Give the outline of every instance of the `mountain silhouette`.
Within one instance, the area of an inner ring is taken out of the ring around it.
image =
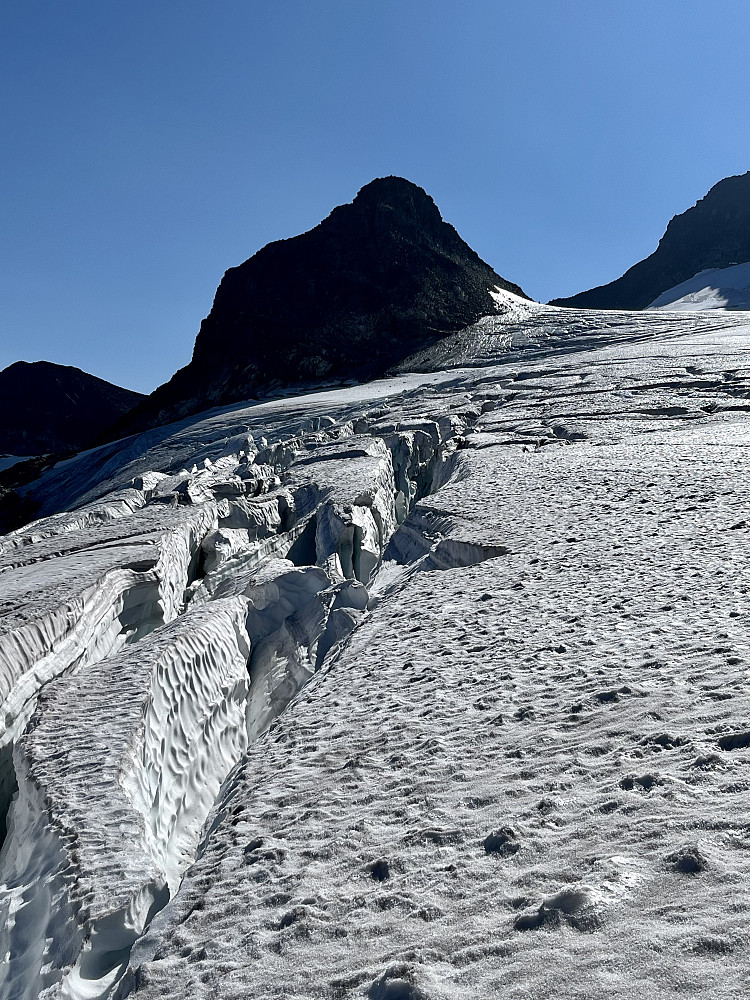
[[[78,451],[87,447],[118,418],[144,398],[142,394],[117,386],[72,366],[64,366],[45,361],[32,362],[18,361],[0,372],[0,453],[22,456]]]
[[[488,292],[495,286],[524,296],[522,289],[501,277],[475,253],[443,219],[433,200],[423,189],[400,177],[376,179],[361,189],[352,203],[337,207],[316,228],[296,237],[268,244],[248,260],[224,273],[210,313],[200,327],[191,362],[155,391],[118,424],[115,433],[127,433],[238,400],[271,394],[282,388],[373,377],[384,374],[392,364],[499,308]]]
[[[596,309],[644,309],[664,292],[688,280],[701,271],[750,261],[750,172],[722,179],[694,206],[671,220],[656,250],[647,258],[634,265],[619,279],[567,298],[553,299],[551,305]]]

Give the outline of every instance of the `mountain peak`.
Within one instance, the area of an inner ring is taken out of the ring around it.
[[[501,277],[466,244],[453,227],[444,221],[434,201],[421,187],[399,176],[377,178],[361,188],[352,202],[337,207],[319,225],[299,236],[270,243],[242,264],[227,271],[217,291],[210,315],[202,322],[191,362],[135,410],[118,430],[140,429],[216,406],[273,392],[280,387],[382,376],[392,365],[499,308],[489,291],[497,287],[525,297],[522,289]]]
[[[750,171],[743,174],[730,176],[719,181],[695,205],[671,219],[654,253],[636,264],[617,280],[570,297],[554,299],[552,305],[597,309],[643,309],[658,299],[661,294],[688,281],[702,271],[718,269],[750,261]]]
[[[372,239],[381,241],[392,239],[395,233],[420,243],[445,237],[449,231],[457,237],[454,228],[443,221],[440,211],[431,196],[423,188],[397,175],[374,179],[359,190],[352,202],[338,206],[312,232],[320,231],[331,236],[346,238],[347,232],[353,240]]]
[[[377,178],[362,187],[353,201],[352,205],[365,211],[375,211],[382,214],[395,213],[397,217],[407,219],[415,224],[430,225],[442,222],[442,216],[433,199],[423,188],[404,178],[393,175],[381,178]]]
[[[112,384],[72,366],[65,366],[43,360],[33,362],[17,361],[0,372],[0,453],[23,455],[75,451],[88,446],[117,419],[144,398],[141,394]]]

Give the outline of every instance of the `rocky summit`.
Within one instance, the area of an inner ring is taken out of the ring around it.
[[[632,267],[619,279],[567,298],[553,299],[554,305],[594,309],[643,309],[649,307],[666,291],[687,282],[703,271],[725,268],[750,261],[750,172],[722,179],[694,206],[671,220],[655,252]],[[738,307],[747,308],[743,298]]]
[[[200,327],[191,362],[152,394],[120,426],[121,431],[138,430],[214,406],[274,392],[283,387],[379,376],[401,359],[498,309],[490,291],[499,288],[526,297],[520,288],[502,278],[464,242],[453,227],[444,221],[434,201],[422,188],[400,177],[377,178],[361,189],[352,203],[338,207],[314,229],[294,238],[271,243],[242,264],[225,272],[210,313]]]

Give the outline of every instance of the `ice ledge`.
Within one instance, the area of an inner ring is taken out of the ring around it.
[[[202,827],[225,776],[247,746],[245,721],[250,643],[245,629],[246,601],[237,598],[197,609],[116,656],[63,679],[41,697],[37,710],[14,752],[20,792],[11,809],[9,835],[0,863],[0,903],[11,916],[0,933],[0,955],[6,956],[0,982],[15,982],[24,996],[36,996],[41,977],[49,981],[45,997],[88,998],[104,996],[127,964],[129,948],[153,912],[165,903],[194,854]],[[27,938],[32,932],[39,938],[30,956]]]

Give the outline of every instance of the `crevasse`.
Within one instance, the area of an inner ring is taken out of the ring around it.
[[[16,727],[15,765],[20,789],[10,812],[10,832],[0,862],[0,903],[7,917],[0,935],[0,981],[8,996],[80,999],[109,996],[127,968],[131,946],[178,888],[224,781],[251,741],[261,735],[367,612],[368,593],[391,537],[417,500],[430,491],[463,421],[419,419],[404,427],[379,415],[334,428],[328,423],[252,456],[247,469],[229,456],[192,474],[142,476],[143,503],[118,503],[112,512],[33,526],[9,548],[31,566],[35,551],[56,565],[50,546],[67,545],[84,583],[73,602],[26,622],[5,637],[8,700]],[[128,526],[127,565],[103,566],[100,552],[91,567],[75,548],[80,532],[97,523],[122,545],[114,520]]]

